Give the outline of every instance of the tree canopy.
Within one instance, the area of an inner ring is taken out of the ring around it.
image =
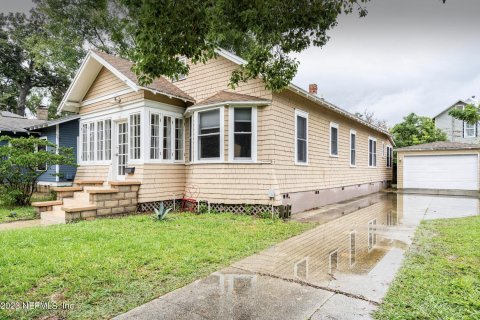
[[[0,197],[4,202],[13,204],[24,205],[29,204],[37,181],[40,176],[47,171],[49,166],[58,165],[75,165],[75,158],[73,154],[73,148],[58,147],[58,153],[56,152],[57,146],[46,140],[33,137],[23,138],[13,138],[6,136],[1,136],[0,141],[9,142],[0,146]]]
[[[455,118],[466,122],[470,124],[474,124],[480,121],[480,106],[476,106],[472,104],[467,104],[463,109],[455,108],[451,109],[448,114]]]
[[[435,127],[435,124],[431,118],[417,115],[414,112],[405,117],[403,122],[397,124],[390,130],[392,134],[397,147],[405,147],[413,145],[438,141],[444,141],[448,139],[445,133],[439,129]]]
[[[78,43],[74,43],[71,38],[65,38],[59,37],[51,32],[46,27],[46,17],[33,9],[28,16],[22,13],[0,13],[0,108],[13,111],[23,116],[31,93],[36,91],[36,95],[47,95],[53,102],[59,100],[65,91],[74,72],[78,66],[82,54],[79,49]]]
[[[142,84],[147,84],[159,76],[175,78],[180,74],[188,74],[188,68],[179,57],[187,57],[194,63],[204,62],[216,55],[216,49],[223,48],[229,50],[249,61],[231,74],[230,85],[235,88],[239,83],[261,76],[265,81],[267,89],[280,90],[289,84],[297,72],[298,61],[290,56],[291,53],[300,52],[311,46],[324,46],[329,39],[327,31],[336,26],[338,15],[355,11],[362,17],[367,13],[362,4],[371,0],[302,0],[292,1],[270,0],[253,1],[245,0],[187,0],[183,1],[167,0],[35,0],[39,11],[48,15],[50,28],[75,37],[82,37],[89,46],[111,53],[115,53],[134,61],[134,70]]]

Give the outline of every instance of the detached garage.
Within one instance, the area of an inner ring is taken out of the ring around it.
[[[449,142],[435,142],[397,149],[397,168],[398,172],[397,185],[398,189],[414,191],[421,191],[431,193],[444,193],[477,195],[480,188],[479,183],[479,161],[480,145]]]

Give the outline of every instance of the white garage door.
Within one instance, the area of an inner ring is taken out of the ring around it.
[[[430,156],[405,156],[403,165],[404,171],[404,188],[439,189],[476,190],[478,190],[478,155],[438,155]]]

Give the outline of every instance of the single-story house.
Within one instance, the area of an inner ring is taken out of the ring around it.
[[[446,141],[421,144],[397,149],[397,164],[398,176],[397,185],[398,189],[406,191],[421,192],[440,194],[478,195],[480,183],[479,182],[479,163],[480,145]]]
[[[133,181],[140,183],[137,208],[141,211],[149,210],[160,201],[174,201],[185,196],[208,202],[213,210],[241,212],[290,208],[294,213],[353,197],[378,191],[387,185],[392,176],[392,138],[388,132],[359,118],[316,95],[316,85],[312,85],[309,92],[292,84],[279,93],[267,90],[261,78],[242,84],[234,90],[228,87],[231,72],[246,62],[242,58],[220,49],[217,57],[203,64],[192,64],[189,60],[190,73],[174,81],[162,77],[143,87],[131,69],[131,61],[97,51],[89,51],[59,106],[58,112],[73,112],[80,115],[79,162],[75,181],[100,180],[104,182]]]
[[[6,135],[12,137],[22,137],[33,136],[50,141],[56,145],[62,147],[68,147],[72,148],[75,155],[77,154],[77,143],[79,128],[79,115],[70,115],[54,120],[48,121],[48,110],[40,107],[36,114],[39,119],[29,119],[16,114],[4,111],[0,112],[0,136]],[[49,166],[46,164],[46,171],[39,177],[37,185],[38,190],[45,191],[52,186],[68,186],[72,185],[76,172],[76,167],[72,166],[63,166],[55,165]]]

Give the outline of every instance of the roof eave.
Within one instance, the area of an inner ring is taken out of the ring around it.
[[[192,112],[209,108],[213,108],[216,107],[233,105],[233,106],[237,105],[244,106],[260,106],[267,105],[271,104],[272,100],[253,100],[249,101],[224,101],[212,103],[201,105],[188,107],[184,113],[185,115],[189,115]]]

